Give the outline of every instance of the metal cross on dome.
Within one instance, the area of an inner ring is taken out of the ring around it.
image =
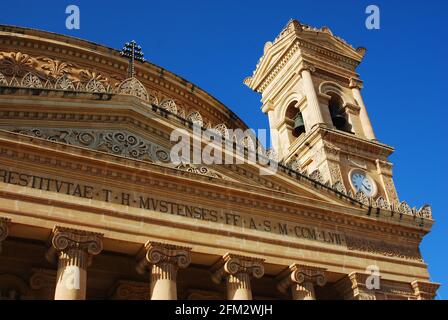
[[[130,77],[134,77],[135,75],[135,61],[145,62],[144,53],[143,54],[142,49],[133,39],[131,42],[127,42],[124,46],[121,52],[120,51],[121,56],[128,58],[130,65],[129,63],[129,68],[128,72]]]

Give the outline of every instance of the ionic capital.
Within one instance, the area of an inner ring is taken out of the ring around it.
[[[278,288],[280,292],[285,293],[292,285],[297,284],[301,285],[306,284],[314,286],[324,286],[326,283],[326,269],[295,264],[290,266],[287,270],[280,275],[279,279]]]
[[[246,274],[250,278],[252,277],[257,279],[263,277],[264,273],[264,267],[263,265],[264,259],[253,258],[236,255],[231,254],[227,253],[215,265],[212,269],[212,280],[217,284],[221,283],[222,279],[231,276],[235,276],[239,274]]]
[[[7,237],[9,233],[9,229],[8,225],[10,221],[10,219],[6,218],[1,218],[0,216],[0,242],[4,241]]]
[[[0,252],[1,254],[2,246],[2,241],[4,241],[7,237],[9,234],[9,226],[10,219],[0,217]]]
[[[310,73],[314,73],[316,70],[315,66],[312,64],[308,62],[304,61],[301,62],[299,69],[299,74],[301,75],[303,71],[309,71]]]
[[[151,265],[158,266],[166,265],[170,265],[176,269],[183,269],[188,267],[191,262],[191,248],[173,245],[154,242],[147,242],[145,245],[145,249],[146,253],[144,257],[137,267],[137,271],[141,274],[145,273],[147,266]]]
[[[363,88],[363,81],[359,79],[355,78],[350,78],[350,81],[349,86],[351,89],[356,88],[360,90]]]
[[[74,259],[84,267],[89,265],[91,257],[98,254],[102,251],[103,247],[102,239],[103,234],[79,230],[57,226],[53,230],[53,235],[51,241],[51,246],[46,256],[50,263],[54,261],[57,253],[59,253],[59,258],[64,257],[64,259]]]

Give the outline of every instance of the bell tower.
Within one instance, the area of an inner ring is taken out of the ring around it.
[[[262,112],[268,115],[271,133],[272,145],[281,161],[296,170],[302,172],[347,192],[374,199],[386,200],[390,203],[398,204],[398,198],[392,178],[392,165],[387,158],[395,149],[377,141],[361,93],[363,83],[355,70],[364,57],[365,49],[353,47],[335,35],[326,26],[319,29],[302,24],[296,20],[291,20],[273,42],[267,42],[264,47],[264,52],[258,63],[252,76],[245,79],[244,83],[253,90],[262,94]]]

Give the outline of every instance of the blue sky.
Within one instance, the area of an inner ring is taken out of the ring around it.
[[[432,280],[443,284],[438,297],[448,299],[447,252],[446,248],[448,221],[445,198],[442,194],[447,182],[447,117],[446,94],[448,90],[448,52],[446,20],[448,5],[446,1],[324,1],[263,1],[134,1],[44,1],[14,0],[3,6],[0,12],[0,23],[31,27],[78,37],[119,49],[127,41],[134,39],[142,45],[147,59],[191,81],[214,96],[232,109],[252,128],[267,128],[267,120],[260,110],[260,96],[243,85],[242,80],[251,74],[261,54],[266,41],[273,40],[291,17],[316,27],[328,26],[333,32],[355,46],[364,46],[369,50],[358,70],[365,84],[363,95],[376,133],[380,141],[396,147],[396,152],[390,159],[395,165],[394,172],[395,182],[400,198],[417,207],[427,203],[432,205],[436,223],[432,231],[424,240],[421,248],[425,260],[428,264]],[[381,13],[381,30],[369,30],[365,28],[365,8],[372,3],[380,7]],[[65,28],[65,7],[71,4],[78,5],[81,12],[81,29],[72,31]]]

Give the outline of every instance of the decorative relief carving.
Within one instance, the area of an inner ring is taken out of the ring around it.
[[[34,269],[32,275],[29,280],[29,285],[31,289],[35,290],[50,289],[54,289],[56,285],[56,282],[57,272],[53,270],[43,269]]]
[[[0,217],[0,252],[1,254],[2,246],[2,241],[4,241],[7,237],[9,233],[9,230],[8,225],[10,221],[10,219]]]
[[[14,132],[58,142],[79,146],[123,156],[135,159],[166,163],[170,162],[169,150],[137,136],[125,131],[109,130],[70,129],[53,129],[41,128],[37,129],[27,128],[17,128],[13,129],[7,129]]]
[[[145,282],[130,281],[121,280],[116,283],[111,298],[115,300],[150,300],[150,284]]]
[[[217,284],[221,283],[222,279],[230,275],[236,275],[242,273],[247,275],[250,277],[259,278],[263,277],[264,273],[263,259],[251,258],[238,255],[234,255],[228,253],[221,258],[215,265],[212,269],[212,280]]]
[[[334,183],[340,181],[338,182],[343,181],[339,163],[334,162],[332,161],[328,161],[328,164],[330,176],[330,182]]]
[[[398,212],[404,214],[409,215],[413,215],[413,211],[409,205],[404,201],[402,202],[401,202],[398,208]]]
[[[391,209],[389,203],[381,196],[377,198],[376,203],[376,207],[382,209],[386,210],[390,210]]]
[[[229,132],[226,125],[224,124],[219,124],[212,129],[214,131],[221,136],[226,139],[229,139]]]
[[[370,200],[368,196],[363,192],[360,189],[356,194],[355,196],[356,200],[367,206],[371,205],[370,204]]]
[[[0,218],[0,241],[1,241],[5,240],[8,235],[9,231],[8,224],[10,220],[6,218]]]
[[[199,167],[196,167],[190,164],[186,164],[182,163],[175,167],[177,169],[189,172],[203,175],[215,178],[223,178],[223,176],[208,168],[203,166]]]
[[[166,99],[160,103],[160,107],[174,114],[178,114],[178,109],[175,102],[171,99]]]
[[[10,86],[20,86],[17,78],[22,78],[22,86],[34,88],[49,88],[48,83],[56,83],[60,79],[67,79],[77,88],[76,84],[84,83],[83,88],[90,80],[95,80],[94,84],[89,85],[96,90],[101,87],[96,83],[100,81],[104,88],[108,87],[112,88],[119,84],[118,80],[114,82],[112,78],[120,78],[120,76],[106,77],[100,73],[83,68],[74,63],[64,62],[46,57],[34,57],[18,52],[0,52],[0,71],[3,75],[11,78]],[[65,86],[54,86],[58,89],[63,89]],[[46,86],[43,85],[42,80],[45,82]]]
[[[279,161],[279,157],[277,152],[273,149],[271,148],[266,151],[266,156],[271,160],[277,162]],[[295,170],[297,170],[296,168]]]
[[[418,217],[426,219],[432,219],[432,210],[430,206],[429,205],[425,205],[420,209],[416,213]]]
[[[309,177],[314,180],[318,182],[323,184],[324,182],[323,176],[322,176],[321,172],[317,169],[315,170],[311,173]]]
[[[146,101],[152,102],[154,101],[150,101],[148,93],[146,89],[140,81],[135,78],[130,78],[125,80],[119,85],[117,92],[120,94],[129,95],[130,95],[134,96]]]
[[[422,258],[418,248],[408,247],[397,245],[382,241],[371,240],[356,238],[352,236],[346,235],[346,242],[348,250],[353,250],[366,252],[390,257],[394,257],[401,258],[409,260],[414,260],[422,262]]]
[[[67,91],[74,91],[75,89],[75,87],[73,83],[66,75],[63,75],[58,78],[54,87],[56,88],[54,89],[59,89]],[[48,86],[45,87],[48,88]]]
[[[186,119],[190,121],[194,124],[197,124],[201,126],[202,127],[204,123],[201,115],[198,111],[194,111],[188,115]]]
[[[336,183],[334,183],[332,188],[337,191],[344,194],[348,194],[347,193],[346,189],[343,183],[339,181],[336,181]]]

